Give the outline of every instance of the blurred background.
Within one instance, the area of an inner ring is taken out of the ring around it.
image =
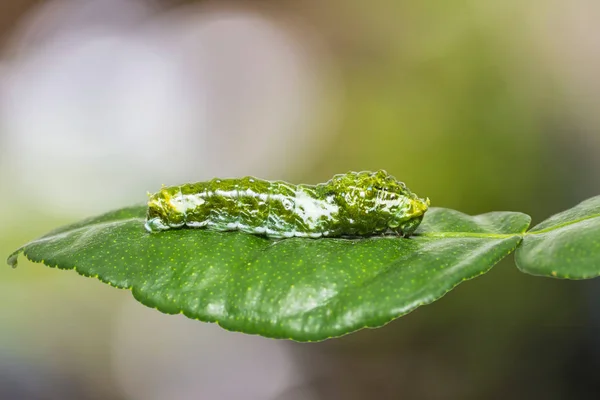
[[[242,175],[315,184],[347,170],[386,169],[436,205],[473,214],[498,210],[529,212],[535,223],[600,192],[600,3],[595,0],[392,0],[304,0],[187,1],[179,0],[1,0],[0,11],[0,254],[3,258],[20,245],[57,226],[115,208],[141,202],[161,185]],[[214,399],[316,400],[327,399],[597,399],[600,395],[600,285],[598,281],[560,281],[519,274],[511,256],[485,275],[458,287],[441,300],[377,330],[366,330],[338,339],[310,345],[233,333],[180,316],[167,316],[138,304],[128,291],[121,291],[69,271],[59,271],[21,260],[19,268],[0,267],[0,399],[100,399],[113,400]]]

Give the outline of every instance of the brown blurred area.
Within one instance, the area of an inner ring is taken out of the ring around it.
[[[502,209],[530,213],[535,223],[600,192],[600,78],[600,6],[592,0],[559,1],[517,0],[340,1],[147,1],[0,1],[0,239],[0,256],[60,224],[144,199],[145,192],[166,183],[251,174],[270,179],[315,183],[347,170],[386,169],[436,205],[474,214]],[[596,280],[579,282],[545,279],[519,274],[510,256],[486,275],[461,285],[443,298],[383,327],[316,344],[300,344],[229,333],[216,326],[158,313],[135,302],[128,291],[118,291],[91,279],[25,262],[15,271],[0,267],[0,399],[303,399],[598,399],[600,387],[596,372],[600,366],[600,286]]]
[[[23,1],[5,1],[0,4],[0,46],[4,46],[11,31],[18,25],[18,21],[26,14],[28,10],[42,1],[31,1],[25,0]]]

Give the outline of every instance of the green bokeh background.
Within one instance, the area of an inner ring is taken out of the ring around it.
[[[433,206],[453,208],[469,214],[497,211],[520,211],[532,215],[534,224],[591,196],[600,194],[600,174],[593,167],[600,150],[589,137],[597,137],[600,127],[580,118],[564,94],[570,84],[542,54],[529,28],[531,10],[544,5],[539,1],[510,1],[484,13],[476,1],[393,2],[378,0],[369,4],[335,1],[299,4],[256,1],[258,12],[281,15],[306,22],[329,48],[343,84],[343,93],[332,94],[343,99],[339,124],[324,143],[315,142],[315,157],[278,169],[277,174],[293,182],[318,183],[346,170],[373,170],[383,168],[408,184],[418,195],[430,197]],[[487,274],[462,285],[436,303],[422,308],[378,330],[367,330],[336,340],[293,348],[306,372],[323,356],[334,370],[326,382],[312,381],[312,390],[325,398],[363,399],[377,391],[378,398],[515,398],[563,399],[578,394],[587,399],[599,390],[594,372],[600,364],[594,355],[596,324],[600,287],[596,281],[573,282],[532,277],[518,272],[511,256]],[[111,384],[108,355],[112,309],[131,294],[67,272],[53,270],[22,260],[18,269],[0,268],[0,354],[29,358],[86,382],[99,397],[119,398]],[[27,241],[74,219],[29,210],[19,198],[11,197],[11,186],[19,184],[6,165],[0,186],[0,255],[6,255]]]

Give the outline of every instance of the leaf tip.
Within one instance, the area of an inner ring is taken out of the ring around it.
[[[19,250],[17,250],[17,251],[11,254],[7,259],[7,263],[10,267],[15,268],[18,266],[18,256],[21,251]]]

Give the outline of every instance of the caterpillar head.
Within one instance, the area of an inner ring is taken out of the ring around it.
[[[366,171],[360,172],[350,172],[346,174],[336,175],[331,181],[333,189],[343,198],[339,199],[344,202],[350,210],[357,210],[366,215],[351,215],[351,218],[362,218],[371,221],[375,215],[373,223],[377,225],[377,229],[388,229],[403,235],[410,235],[417,228],[429,206],[430,202],[428,198],[422,199],[410,191],[405,184],[383,170],[373,172]]]

